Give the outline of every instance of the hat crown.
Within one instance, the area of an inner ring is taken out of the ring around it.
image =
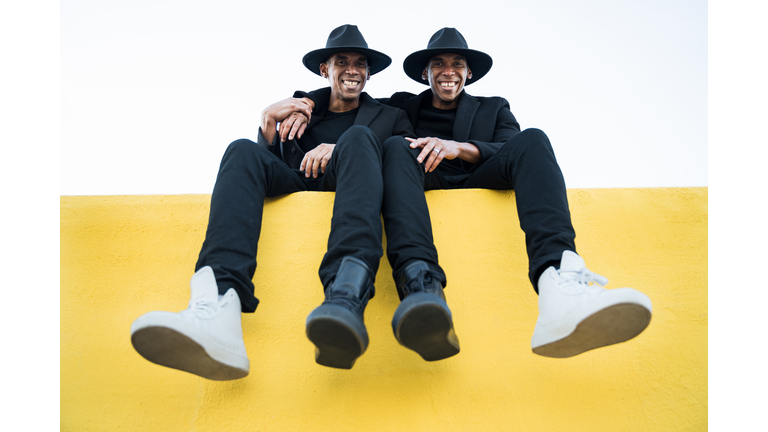
[[[350,25],[346,24],[336,28],[330,34],[327,40],[326,48],[351,47],[368,48],[368,45],[363,36],[356,25]]]
[[[367,43],[356,25],[345,24],[336,28],[329,34],[325,47],[311,51],[303,57],[302,62],[309,70],[320,76],[319,66],[330,58],[333,54],[347,52],[356,52],[366,56],[370,70],[370,74],[373,75],[383,70],[391,64],[391,58],[385,54],[369,48]]]
[[[468,49],[468,45],[462,34],[454,28],[447,28],[447,27],[437,31],[431,38],[428,43],[427,49],[450,48],[455,48]]]

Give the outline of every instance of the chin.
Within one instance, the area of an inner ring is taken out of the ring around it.
[[[343,101],[349,102],[357,100],[362,92],[358,92],[360,93],[355,93],[354,95],[344,94],[341,95],[340,99]]]

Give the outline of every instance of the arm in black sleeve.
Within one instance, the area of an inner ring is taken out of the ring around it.
[[[265,148],[277,156],[282,159],[279,134],[276,133],[272,143],[269,143],[262,133],[261,127],[258,128],[258,134],[257,143]]]
[[[519,124],[513,114],[511,113],[508,101],[502,98],[503,103],[497,112],[496,122],[493,137],[491,142],[487,142],[475,140],[468,141],[476,146],[479,150],[481,154],[481,159],[478,164],[483,162],[495,154],[504,143],[520,132]]]
[[[376,99],[381,103],[391,106],[396,107],[401,107],[404,101],[411,98],[415,97],[415,95],[411,93],[407,92],[397,92],[388,98]]]
[[[313,111],[313,113],[323,109],[327,108],[327,104],[330,100],[331,90],[329,86],[324,88],[318,89],[310,92],[296,91],[292,97],[301,98],[305,97],[312,100],[315,104]]]
[[[397,109],[398,113],[393,132],[392,136],[400,136],[405,137],[416,138],[414,130],[405,112],[401,109]]]
[[[326,87],[309,92],[297,91],[294,93],[293,97],[301,98],[306,97],[314,101],[317,107],[318,101],[325,101],[330,99],[330,93],[331,95],[330,87]],[[404,100],[414,97],[414,94],[406,92],[398,92],[387,98],[375,98],[376,101],[382,104],[400,108]]]

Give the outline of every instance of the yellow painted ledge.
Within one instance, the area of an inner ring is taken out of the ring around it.
[[[611,279],[610,287],[632,286],[652,298],[655,312],[649,328],[633,341],[566,359],[547,359],[530,353],[530,340],[537,314],[537,298],[527,279],[527,259],[512,192],[481,190],[435,191],[427,193],[440,260],[449,280],[446,293],[461,343],[460,355],[431,364],[396,343],[389,324],[398,302],[386,257],[382,261],[376,283],[378,292],[365,313],[371,344],[350,372],[321,367],[314,362],[313,346],[304,335],[305,316],[323,300],[317,268],[325,250],[334,193],[297,193],[267,202],[255,281],[261,303],[256,313],[243,316],[245,340],[251,362],[251,375],[233,382],[214,382],[146,362],[130,346],[129,331],[132,320],[150,310],[183,310],[189,298],[188,285],[207,225],[209,195],[141,196],[61,196],[61,297],[60,418],[62,431],[513,431],[699,431],[707,429],[707,188],[655,188],[651,189],[594,189],[568,190],[578,249],[590,269]]]

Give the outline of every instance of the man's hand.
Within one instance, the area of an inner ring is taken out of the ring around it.
[[[309,118],[302,112],[294,112],[281,122],[279,128],[279,134],[281,142],[285,142],[287,140],[293,140],[295,137],[299,139],[301,138],[309,122]]]
[[[311,118],[311,114],[312,108],[305,98],[287,98],[287,99],[274,103],[263,110],[261,125],[262,133],[267,140],[271,143],[276,133],[276,124],[282,122],[295,112],[305,115],[307,119]],[[298,127],[296,132],[299,132]],[[303,133],[303,129],[300,131]]]
[[[411,138],[405,138],[411,142],[410,148],[423,148],[417,159],[419,163],[424,162],[425,168],[425,172],[432,172],[439,164],[444,159],[452,160],[458,157],[471,163],[476,163],[480,158],[480,153],[476,146],[470,143],[460,143],[455,141],[429,137],[415,139]]]
[[[309,178],[311,172],[313,178],[317,178],[318,174],[318,169],[324,174],[326,167],[330,160],[333,151],[335,147],[335,144],[328,144],[324,143],[319,145],[312,150],[305,154],[300,165],[300,170],[305,171],[305,177]]]

